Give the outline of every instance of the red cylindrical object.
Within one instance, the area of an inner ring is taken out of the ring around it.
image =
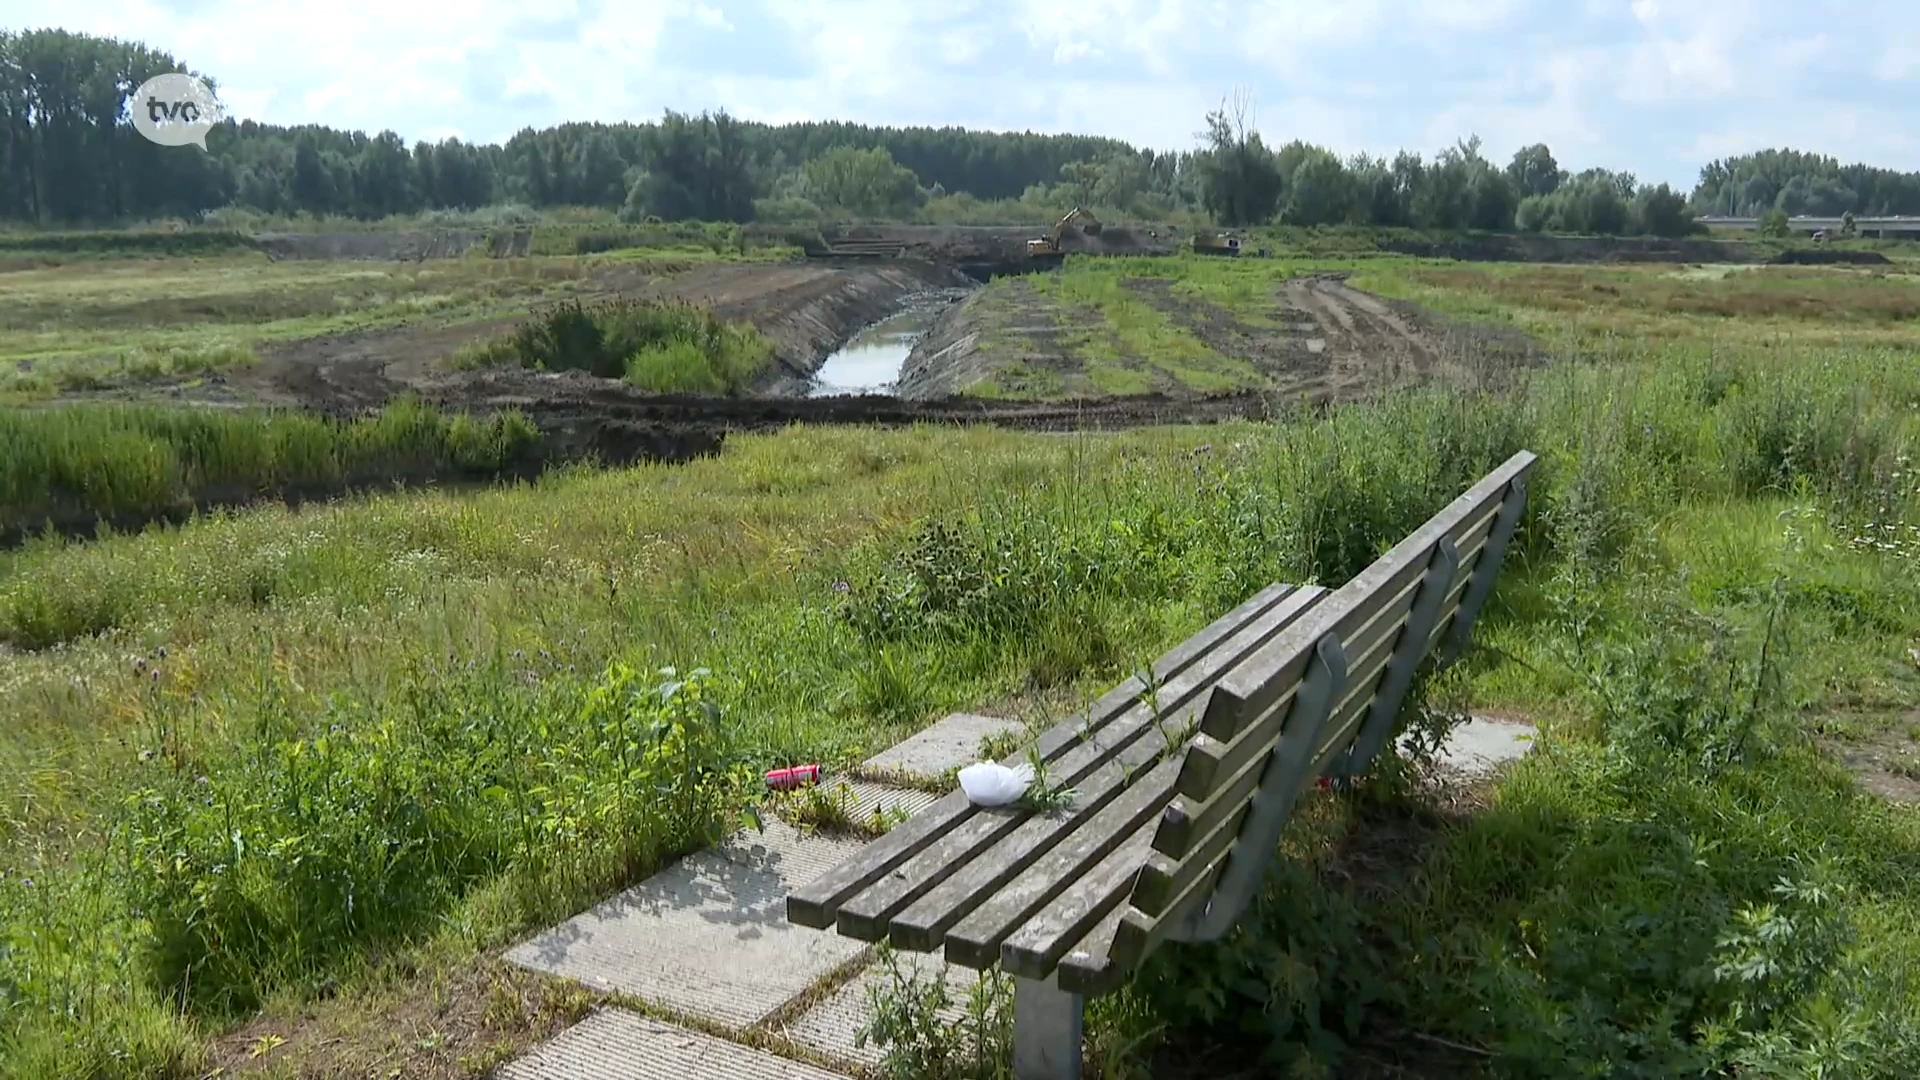
[[[821,771],[819,764],[806,764],[788,768],[774,769],[765,774],[766,785],[773,790],[786,790],[819,782]]]

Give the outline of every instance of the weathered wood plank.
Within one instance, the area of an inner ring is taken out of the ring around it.
[[[1180,795],[1193,800],[1208,800],[1215,786],[1224,784],[1250,762],[1263,759],[1271,750],[1277,734],[1285,730],[1291,703],[1297,693],[1297,677],[1281,701],[1228,743],[1223,744],[1204,735],[1196,737],[1189,749],[1182,775],[1176,786]],[[1391,655],[1391,650],[1384,639],[1376,639],[1373,651],[1365,657],[1355,657],[1356,672],[1336,710],[1345,708],[1351,721],[1353,711],[1362,708]],[[1329,725],[1323,737],[1332,738],[1337,732]]]
[[[1034,843],[1043,840],[1053,823],[1043,816],[1032,819],[891,920],[890,941],[903,948],[930,950],[944,941],[948,960],[973,968],[991,967],[998,954],[1000,942],[1033,913],[1075,885],[1075,881],[1145,825],[1153,821],[1170,797],[1179,760],[1170,757],[1149,769],[1099,811],[1085,818],[1043,853],[1035,854]]]
[[[949,937],[946,953],[948,960],[981,969],[998,962],[1011,975],[1040,979],[1052,974],[1059,962],[1104,916],[1125,904],[1148,847],[1153,827],[1150,820],[1123,838],[1122,843],[1032,918],[1011,929],[992,953],[980,953],[972,942],[962,953],[968,959],[956,959],[957,934]]]
[[[1451,621],[1448,637],[1440,649],[1439,657],[1442,663],[1452,663],[1466,646],[1469,632],[1480,610],[1493,589],[1507,549],[1525,514],[1533,461],[1529,459],[1525,468],[1515,474],[1498,517],[1486,542],[1486,549],[1479,559],[1469,587],[1461,598],[1459,609]]]
[[[1191,890],[1204,884],[1201,879],[1219,864],[1236,839],[1250,802],[1251,788],[1239,801],[1224,804],[1220,815],[1189,846],[1188,850],[1177,858],[1169,857],[1156,851],[1145,861],[1131,901],[1134,906],[1147,915],[1157,916],[1179,904]],[[1259,769],[1253,771],[1257,782],[1266,767],[1263,761]]]
[[[1307,759],[1346,684],[1348,664],[1338,637],[1330,632],[1318,641],[1292,710],[1297,717],[1288,723],[1271,753],[1265,772],[1250,801],[1248,811],[1203,912],[1179,932],[1182,940],[1213,940],[1226,933],[1258,891],[1265,872],[1278,847],[1280,835],[1307,777]]]
[[[1062,984],[1091,985],[1115,977],[1124,978],[1160,943],[1171,938],[1204,908],[1212,892],[1203,889],[1192,892],[1182,902],[1159,917],[1151,917],[1128,904],[1120,905],[1121,917],[1116,924],[1104,958],[1092,953],[1086,961],[1076,960],[1071,950],[1059,966]]]
[[[886,873],[848,896],[840,904],[834,922],[840,933],[872,942],[888,935],[891,918],[1021,826],[1030,814],[1004,811],[973,815],[948,826],[945,831],[894,861]],[[1081,818],[1096,812],[1119,791],[1124,771],[1152,762],[1164,745],[1160,724],[1146,705],[1137,701],[1103,729],[1094,742],[1084,742],[1050,764],[1049,781],[1073,786],[1079,790],[1074,806],[1033,830],[1034,851],[1045,850]],[[1219,676],[1314,606],[1325,593],[1316,586],[1294,590],[1159,687],[1160,720],[1169,731],[1182,727],[1198,708],[1202,694]]]
[[[1265,760],[1256,758],[1243,763],[1233,774],[1216,778],[1216,786],[1204,797],[1177,793],[1162,814],[1155,840],[1155,850],[1173,859],[1183,858],[1198,839],[1214,829],[1240,804],[1250,797],[1265,767]]]
[[[1323,730],[1320,746],[1316,748],[1311,767],[1311,775],[1319,775],[1328,756],[1342,751],[1351,740],[1372,702],[1392,655],[1391,649],[1382,647],[1366,660],[1363,666],[1350,677],[1349,688]]]
[[[1130,972],[1121,969],[1112,962],[1111,951],[1114,938],[1123,916],[1130,910],[1126,903],[1117,905],[1069,950],[1056,967],[1056,975],[1063,990],[1089,997],[1099,996],[1118,989]]]
[[[1207,902],[1227,858],[1252,857],[1235,846],[1254,797],[1270,769],[1297,772],[1299,782],[1280,794],[1289,807],[1305,778],[1316,775],[1350,742],[1370,708],[1395,653],[1436,544],[1446,538],[1460,554],[1440,609],[1413,662],[1423,659],[1447,629],[1498,518],[1513,478],[1532,469],[1532,454],[1519,454],[1460,497],[1240,668],[1227,673],[1212,699],[1176,784],[1180,790],[1164,812],[1128,903],[1097,922],[1059,964],[1060,985],[1082,993],[1105,992],[1152,948]],[[1307,650],[1329,632],[1348,646],[1340,667],[1351,674],[1330,705],[1319,701],[1319,724],[1293,724]]]
[[[786,906],[788,919],[795,924],[821,929],[835,925],[840,906],[849,898],[884,877],[917,852],[978,811],[960,791],[953,792],[865,847],[857,855],[789,894]],[[1222,641],[1298,592],[1292,585],[1276,582],[1169,651],[1151,667],[1156,679],[1177,679]],[[1090,726],[1097,729],[1130,710],[1145,685],[1134,675],[1097,700],[1086,714]],[[1061,725],[1043,735],[1036,746],[1045,761],[1059,757],[1079,741],[1071,725]]]

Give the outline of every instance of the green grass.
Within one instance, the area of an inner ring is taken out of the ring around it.
[[[536,446],[538,431],[521,415],[509,412],[485,419],[445,414],[405,401],[388,406],[375,418],[344,422],[304,413],[103,405],[0,410],[0,528],[30,531],[49,519],[147,518],[186,511],[202,500],[232,501],[283,493],[331,494],[347,486],[426,478],[486,475],[517,465]]]
[[[1244,361],[1219,355],[1138,296],[1129,293],[1124,280],[1137,277],[1165,277],[1198,269],[1185,264],[1194,260],[1133,259],[1070,259],[1059,274],[1042,276],[1035,286],[1041,295],[1098,309],[1106,320],[1108,337],[1093,344],[1084,354],[1093,372],[1120,362],[1123,358],[1165,373],[1177,385],[1200,392],[1236,389],[1265,382],[1257,370]]]
[[[1919,490],[1920,368],[1868,332],[1861,344],[1731,341],[1715,355],[1659,342],[1533,373],[1504,398],[1434,387],[1288,421],[1058,439],[991,430],[804,429],[729,439],[724,455],[683,465],[564,471],[508,490],[394,493],[297,510],[274,506],[87,544],[46,540],[0,555],[0,852],[0,985],[10,988],[0,1072],[55,1076],[198,1076],[205,1040],[259,1001],[288,1023],[327,995],[351,1005],[395,955],[475,955],[604,896],[753,806],[744,778],[761,768],[817,760],[840,772],[948,709],[1096,694],[1271,580],[1341,582],[1516,448],[1543,455],[1524,526],[1469,663],[1428,689],[1429,700],[1529,711],[1547,727],[1544,747],[1467,820],[1411,819],[1421,841],[1342,862],[1355,821],[1408,830],[1409,798],[1385,775],[1366,798],[1316,800],[1287,839],[1290,858],[1246,929],[1219,948],[1173,948],[1095,1023],[1103,1046],[1158,1029],[1166,1053],[1337,1066],[1352,1017],[1480,1048],[1508,1075],[1672,1075],[1756,1062],[1781,1075],[1835,1047],[1865,1062],[1846,1076],[1904,1076],[1919,1044],[1916,814],[1856,793],[1806,736],[1828,710],[1907,711],[1920,702],[1920,677],[1904,654],[1920,636]],[[624,793],[677,783],[661,808]],[[651,691],[692,676],[679,697]]]
[[[1916,278],[1899,268],[1763,266],[1684,267],[1656,264],[1625,267],[1538,267],[1519,264],[1484,264],[1451,267],[1403,261],[1365,268],[1348,282],[1356,287],[1422,304],[1448,314],[1515,325],[1560,348],[1590,350],[1618,347],[1622,343],[1671,343],[1704,349],[1723,348],[1736,341],[1743,346],[1909,346],[1920,306],[1916,306]]]
[[[189,259],[93,261],[0,274],[0,394],[19,396],[93,387],[107,380],[214,369],[248,361],[259,346],[322,334],[420,320],[451,322],[515,314],[541,298],[565,296],[588,288],[596,263],[573,259],[447,259],[403,264],[345,260],[268,261],[262,254]]]

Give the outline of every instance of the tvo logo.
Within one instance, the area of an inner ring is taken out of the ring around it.
[[[134,93],[130,109],[133,126],[148,140],[163,146],[196,145],[206,151],[206,135],[223,117],[223,110],[212,89],[203,80],[184,73],[166,73],[147,80]]]

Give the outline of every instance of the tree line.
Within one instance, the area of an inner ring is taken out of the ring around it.
[[[498,146],[448,140],[407,144],[399,135],[226,120],[208,135],[208,153],[152,145],[131,128],[127,98],[152,74],[188,70],[169,55],[142,45],[52,29],[0,35],[0,218],[49,224],[196,216],[225,207],[363,218],[517,204],[616,208],[627,219],[800,222],[835,219],[955,219],[959,214],[1055,214],[1077,204],[1136,218],[1199,212],[1224,225],[1350,223],[1389,226],[1679,235],[1694,229],[1692,213],[1920,213],[1920,177],[1789,151],[1769,151],[1711,163],[1690,196],[1600,168],[1569,174],[1543,144],[1524,148],[1503,166],[1487,159],[1471,137],[1429,159],[1414,153],[1346,158],[1300,140],[1269,148],[1251,124],[1251,102],[1242,95],[1208,116],[1199,146],[1165,153],[1106,138],[825,122],[767,125],[720,114],[667,113],[655,123],[573,124],[521,131]]]

